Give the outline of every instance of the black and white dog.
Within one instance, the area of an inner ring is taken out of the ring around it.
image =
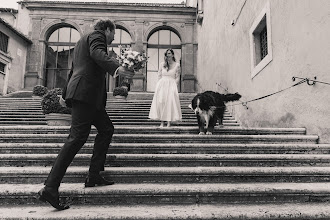
[[[205,134],[205,130],[207,135],[211,135],[213,132],[217,121],[219,121],[219,124],[222,125],[224,114],[226,107],[225,103],[231,101],[236,101],[240,99],[241,95],[237,93],[233,94],[221,94],[217,92],[209,91],[205,91],[207,92],[200,93],[195,96],[189,106],[195,113],[197,117],[199,129],[199,135]]]

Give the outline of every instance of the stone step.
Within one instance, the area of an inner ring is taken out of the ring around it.
[[[209,143],[251,143],[283,143],[281,142],[290,143],[318,143],[318,136],[314,135],[216,135],[203,135],[181,134],[114,134],[113,136],[112,143],[196,143],[200,142]],[[20,143],[24,142],[43,143],[63,143],[68,135],[66,134],[0,134],[0,143]],[[95,140],[95,134],[90,134],[87,143]]]
[[[60,212],[56,211],[51,207],[43,204],[37,205],[25,205],[0,207],[0,215],[5,219],[12,219],[21,220],[26,219],[45,220],[49,219],[56,220],[74,219],[85,220],[97,220],[101,219],[116,220],[167,220],[171,219],[192,220],[237,220],[241,219],[248,220],[277,220],[281,219],[292,220],[321,220],[330,219],[330,208],[328,203],[322,203],[307,202],[303,203],[282,203],[260,204],[188,204],[162,205],[154,204],[145,205],[141,204],[127,205],[119,205],[105,204],[101,206],[92,204],[80,205],[74,204],[67,210]]]
[[[41,108],[39,109],[40,108],[32,110],[26,109],[20,108],[22,109],[0,109],[0,113],[4,114],[13,112],[14,113],[16,112],[22,114],[33,114],[35,113],[44,114],[41,112]]]
[[[106,106],[106,110],[125,110],[127,109],[132,111],[133,110],[142,110],[149,111],[150,109],[150,105],[141,106],[139,105],[129,105],[111,104],[113,105]],[[18,106],[11,105],[5,106],[1,106],[0,109],[3,111],[13,110],[17,111],[29,109],[27,110],[40,110],[42,109],[40,105],[40,104],[33,106],[27,105],[21,104],[23,105],[16,105]],[[182,111],[188,111],[192,113],[194,112],[189,108],[185,106],[181,106]]]
[[[7,111],[4,111],[0,110],[0,117],[13,117],[15,116],[20,117],[25,116],[29,117],[32,115],[36,115],[40,116],[40,115],[44,117],[44,115],[41,110],[33,110],[15,111],[11,109]],[[133,111],[135,110],[107,110],[107,113],[111,116],[122,116],[120,117],[127,116],[134,116],[132,115],[139,116],[144,116],[148,117],[149,113],[149,110]],[[192,118],[196,119],[196,115],[193,112],[189,111],[182,111],[182,114],[183,118]],[[223,119],[234,119],[234,117],[229,114],[225,114]]]
[[[218,143],[111,143],[108,153],[111,154],[186,154],[328,154],[330,151],[330,144],[307,144],[303,143],[295,144],[280,143],[272,144],[274,143],[264,144],[244,144],[226,143],[222,144]],[[57,154],[64,143],[0,143],[0,154]],[[86,143],[79,152],[83,154],[92,152],[93,147],[93,143]]]
[[[106,166],[117,167],[188,167],[211,166],[217,167],[236,166],[248,166],[252,167],[277,166],[330,166],[330,155],[314,154],[112,154],[107,156]],[[0,154],[0,166],[51,166],[56,158],[58,154]],[[88,167],[92,155],[91,154],[77,154],[72,163],[73,166],[84,166]]]
[[[109,109],[129,108],[142,109],[150,109],[151,105],[151,103],[121,103],[107,102],[107,104],[106,108]],[[9,109],[26,109],[24,108],[33,109],[41,109],[41,104],[39,103],[9,103],[7,104],[0,104],[0,109],[8,110]],[[181,109],[182,109],[193,111],[187,106],[191,103],[182,102],[181,105]]]
[[[109,117],[113,120],[128,120],[132,121],[145,120],[150,120],[147,113],[123,113],[125,114],[117,113],[108,113]],[[46,115],[42,114],[19,114],[21,115],[13,114],[0,114],[0,121],[17,120],[23,120],[44,119]],[[197,124],[197,120],[195,115],[182,115],[182,121],[196,121],[196,125]],[[237,121],[232,117],[225,117],[222,121],[229,123],[237,123]]]
[[[120,134],[133,133],[131,134],[141,133],[145,134],[156,133],[165,134],[163,133],[186,134],[198,134],[199,130],[197,126],[191,127],[193,126],[170,127],[170,128],[165,127],[163,128],[152,126],[143,126],[145,127],[137,126],[115,126],[115,133]],[[224,127],[216,126],[213,134],[257,134],[261,135],[270,134],[276,135],[274,134],[306,134],[306,128],[252,128],[230,127]],[[29,134],[48,134],[52,133],[63,134],[68,134],[70,126],[29,126],[23,125],[21,126],[0,126],[0,134],[16,134],[20,133]],[[91,132],[92,134],[97,132],[93,125]]]
[[[38,120],[34,121],[3,121],[5,122],[0,121],[0,125],[2,126],[9,125],[47,125],[47,124],[46,120]]]
[[[238,204],[250,204],[280,202],[308,202],[318,200],[325,200],[330,198],[330,187],[328,183],[276,183],[272,182],[270,183],[184,183],[178,184],[162,183],[116,184],[109,186],[85,188],[83,183],[67,183],[61,184],[60,191],[62,196],[70,196],[73,204],[84,204],[88,205],[92,204],[96,205],[123,204],[225,204],[231,203]],[[43,185],[41,184],[0,184],[0,197],[3,204],[12,205],[17,204],[43,204],[35,198],[36,194]]]
[[[232,167],[110,167],[106,167],[102,174],[105,178],[114,180],[117,183],[238,183],[285,182],[330,182],[330,167],[240,167],[234,166]],[[0,184],[8,183],[24,184],[22,183],[37,184],[42,183],[47,177],[50,171],[51,167],[37,166],[31,166],[27,167],[0,167]],[[83,183],[88,172],[88,166],[69,166],[62,183]]]
[[[16,92],[16,94],[12,93],[2,97],[0,97],[0,100],[18,100],[16,99],[27,100],[35,99],[37,100],[42,98],[40,97],[32,97],[32,91],[18,91],[20,92]],[[128,100],[152,100],[154,93],[152,92],[140,92],[130,91],[128,96],[127,99]],[[181,99],[191,99],[197,94],[195,93],[179,93],[180,100]],[[110,99],[118,100],[119,99],[115,99],[112,92],[107,92],[107,96],[109,100]],[[21,95],[17,93],[25,93],[24,96],[18,96]]]
[[[26,100],[6,101],[2,101],[0,98],[0,107],[20,106],[40,106],[41,102],[41,98],[40,100]],[[126,101],[108,100],[107,99],[106,104],[111,106],[111,105],[136,106],[150,106],[152,102],[152,100],[142,100]],[[184,106],[188,106],[191,102],[190,100],[180,100],[180,104]]]
[[[40,116],[44,117],[44,114],[40,111],[34,111],[18,112],[11,111],[5,112],[1,112],[0,110],[0,117],[20,117],[24,116],[29,117],[36,117],[34,116],[38,117]]]
[[[0,110],[0,116],[12,116],[10,117],[17,116],[22,116],[27,115],[25,116],[36,115],[40,115],[44,116],[44,114],[40,111],[24,111],[18,112],[20,111],[16,111],[10,110],[12,111],[2,112]],[[116,116],[114,115],[123,116],[128,115],[128,116],[132,115],[141,116],[148,116],[150,112],[146,111],[139,111],[135,112],[131,111],[132,112],[127,111],[121,112],[111,111],[107,111],[110,116]],[[196,118],[196,116],[192,113],[194,112],[182,112],[182,115]],[[225,115],[224,118],[233,118],[233,117],[229,115]]]
[[[115,127],[116,126],[153,126],[158,127],[160,123],[158,122],[160,121],[149,121],[145,120],[139,121],[134,121],[114,120],[112,121]],[[10,121],[12,120],[4,121],[0,121],[0,126],[4,126],[9,125],[7,126],[14,125],[18,126],[23,125],[46,125],[47,121],[45,119],[42,119],[38,120],[31,120],[27,121],[21,120]],[[178,122],[174,122],[173,121],[171,129],[172,128],[176,126],[197,126],[197,122],[193,120],[190,121]],[[225,127],[239,127],[240,125],[241,124],[235,123],[230,123],[224,122],[223,125]]]
[[[21,106],[15,107],[10,107],[10,106],[6,108],[3,107],[1,108],[0,109],[1,112],[20,111],[38,111],[42,112],[42,111],[41,107],[31,107],[25,106],[19,107]]]

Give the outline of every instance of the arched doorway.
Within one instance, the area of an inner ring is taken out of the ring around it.
[[[118,56],[120,53],[120,46],[123,47],[131,47],[132,40],[131,36],[127,30],[120,26],[117,26],[115,32],[115,37],[111,45],[108,45],[108,50],[110,51],[114,51]],[[112,77],[109,76],[109,74],[107,74],[107,91],[112,91],[114,87],[116,87],[120,85],[120,81],[121,81],[118,77],[113,83]]]
[[[177,62],[181,62],[181,41],[179,35],[173,31],[169,29],[158,29],[150,35],[148,39],[147,50],[148,57],[147,70],[147,91],[151,92],[155,91],[155,87],[158,79],[157,73],[158,73],[160,63],[164,61],[164,52],[169,48],[173,48]],[[180,92],[180,88],[179,89]]]
[[[55,88],[62,88],[66,85],[68,73],[69,73],[72,63],[72,56],[75,44],[80,38],[80,33],[76,29],[69,25],[61,25],[55,29],[51,32],[46,40],[45,74],[45,86],[50,89]]]

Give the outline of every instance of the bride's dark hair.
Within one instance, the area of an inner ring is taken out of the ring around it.
[[[167,52],[170,51],[172,53],[173,57],[172,58],[175,63],[176,60],[173,49],[168,49],[165,51],[164,58],[164,62],[165,60],[164,64],[164,68],[167,70],[169,70],[169,63],[167,57]]]

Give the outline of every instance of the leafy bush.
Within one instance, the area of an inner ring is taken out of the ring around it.
[[[126,97],[128,96],[128,92],[126,88],[120,87],[116,87],[113,91],[113,96],[117,96],[118,95]]]
[[[35,87],[34,85],[33,91],[33,95],[38,96],[44,96],[48,91],[47,87],[40,85],[36,85]]]
[[[63,90],[60,88],[55,88],[52,90],[57,91],[55,92],[59,95],[62,95]]]
[[[123,86],[129,88],[130,84],[130,83],[123,81],[121,84],[122,88]]]
[[[43,97],[41,102],[41,106],[44,114],[54,113],[71,114],[71,109],[66,107],[61,106],[61,105],[59,102],[59,95],[63,94],[62,93],[62,89],[57,88],[49,91]]]

